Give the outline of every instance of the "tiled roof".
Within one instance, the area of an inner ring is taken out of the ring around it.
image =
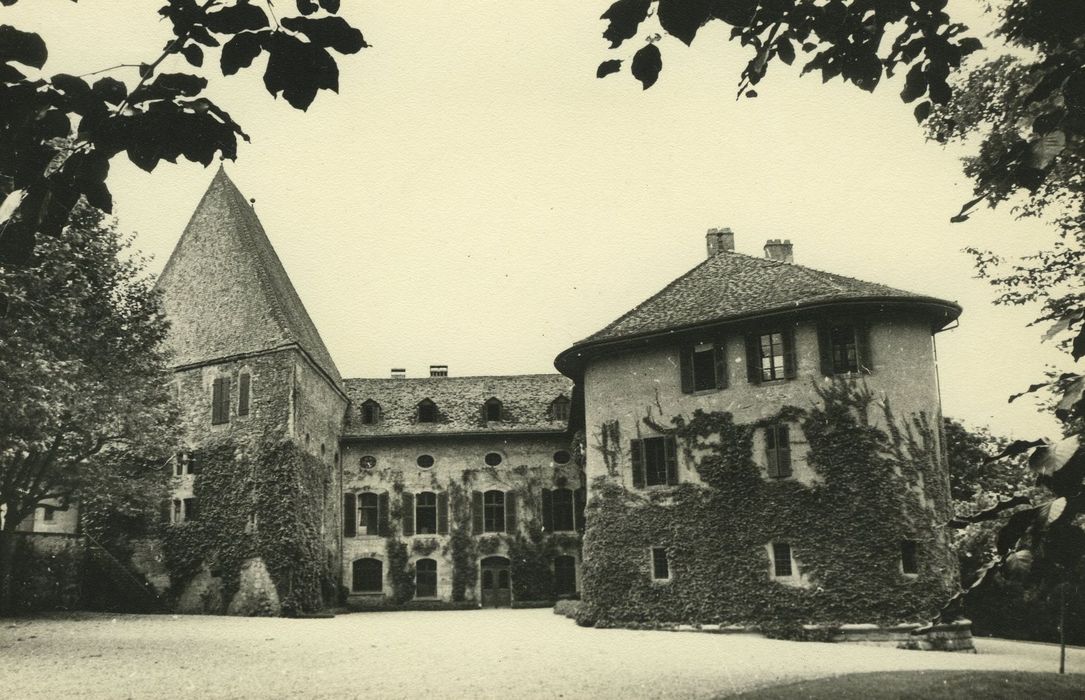
[[[344,387],[352,403],[344,431],[345,436],[413,435],[522,432],[561,432],[567,429],[567,421],[551,419],[550,404],[560,396],[572,399],[573,382],[559,374],[422,378],[416,379],[374,379],[356,378],[344,380]],[[437,423],[417,423],[417,405],[427,397],[437,405]],[[374,426],[361,423],[361,408],[368,399],[380,404],[381,421]],[[483,405],[492,396],[502,401],[502,421],[484,421]]]
[[[220,167],[201,200],[159,278],[157,287],[163,291],[163,302],[171,327],[168,341],[175,365],[188,365],[240,354],[269,350],[297,342],[335,383],[342,381],[337,368],[284,269],[250,203]]]
[[[817,270],[791,263],[755,257],[728,251],[712,256],[601,330],[575,344],[581,345],[724,321],[834,301],[890,300],[935,302],[953,308],[955,304],[882,285]]]

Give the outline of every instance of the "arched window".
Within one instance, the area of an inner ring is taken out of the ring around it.
[[[551,404],[550,409],[550,414],[551,420],[560,421],[567,421],[569,417],[571,400],[563,395],[559,395]]]
[[[417,561],[415,565],[416,576],[415,589],[415,598],[432,598],[437,597],[437,562],[432,559],[425,558]]]
[[[437,421],[437,405],[431,400],[427,398],[421,401],[417,406],[417,422],[422,423],[433,423]]]
[[[421,535],[424,534],[437,534],[437,495],[432,492],[421,492],[416,495],[415,503],[416,519],[416,533]]]
[[[505,513],[505,493],[497,490],[492,490],[484,492],[483,499],[483,516],[484,532],[504,532],[506,528]]]
[[[380,511],[380,498],[377,493],[369,492],[364,492],[358,495],[359,521],[359,535],[375,535],[379,534]]]
[[[574,556],[564,555],[554,557],[554,592],[557,597],[566,597],[574,595],[577,591],[576,574],[576,564]]]
[[[484,418],[487,422],[494,421],[502,421],[502,402],[495,397],[491,397],[484,402],[483,409]]]
[[[381,408],[379,403],[371,399],[367,399],[361,406],[361,420],[362,424],[371,425],[379,423],[381,419]]]
[[[373,558],[363,558],[354,561],[352,567],[352,591],[360,593],[381,593],[383,589],[383,564],[380,560]]]

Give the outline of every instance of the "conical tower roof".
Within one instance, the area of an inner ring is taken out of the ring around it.
[[[163,293],[163,306],[172,326],[168,341],[175,366],[203,363],[236,355],[265,351],[297,344],[337,386],[342,382],[339,372],[272,246],[252,207],[221,166],[192,216],[158,280],[157,286]]]

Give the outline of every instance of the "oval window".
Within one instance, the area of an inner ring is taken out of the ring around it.
[[[433,466],[435,461],[433,456],[426,454],[422,454],[417,459],[417,465],[422,468],[429,468]]]
[[[484,460],[486,464],[492,467],[498,466],[503,460],[502,455],[496,452],[492,452],[485,455]]]
[[[571,456],[569,452],[564,450],[561,450],[554,453],[553,457],[553,461],[557,464],[562,465],[569,463],[571,459]]]
[[[377,463],[376,457],[372,455],[365,455],[360,459],[360,464],[363,469],[371,469],[375,467]]]

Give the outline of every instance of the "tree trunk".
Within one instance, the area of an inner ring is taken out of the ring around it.
[[[9,616],[14,613],[13,602],[14,565],[16,541],[15,527],[17,523],[9,518],[0,531],[0,617]]]
[[[1066,582],[1060,585],[1060,619],[1059,626],[1060,648],[1060,659],[1059,674],[1065,674],[1066,645],[1065,634],[1066,595]]]

